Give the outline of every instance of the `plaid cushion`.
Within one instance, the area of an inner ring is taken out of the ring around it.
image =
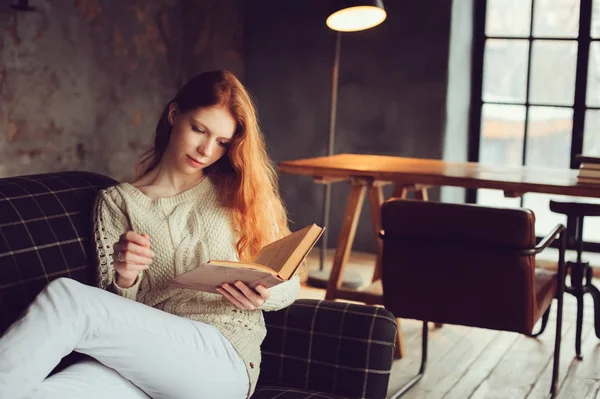
[[[256,398],[338,398],[385,398],[391,369],[397,328],[394,316],[388,311],[380,307],[369,306],[337,302],[302,299],[282,311],[264,314],[268,330],[267,336],[262,346],[263,359]],[[310,391],[320,392],[322,396],[312,396]],[[272,386],[294,388],[281,390]]]
[[[4,178],[0,182],[0,335],[6,330],[49,281],[59,277],[68,277],[87,283],[93,282],[94,246],[90,238],[91,230],[91,209],[98,190],[115,183],[112,179],[96,174],[85,172],[63,172],[57,173]]]

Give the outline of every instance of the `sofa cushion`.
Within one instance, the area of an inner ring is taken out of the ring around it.
[[[397,326],[396,321],[392,313],[381,307],[369,306],[347,303],[306,299],[299,299],[291,306],[277,312],[265,312],[267,335],[261,347],[263,360],[258,386],[261,390],[259,398],[275,397],[298,398],[310,397],[308,391],[321,392],[322,398],[331,397],[380,399],[385,398],[391,370]],[[273,386],[291,388],[280,392],[283,396],[276,396]]]
[[[12,324],[21,313],[49,281],[59,277],[69,277],[88,284],[93,283],[94,245],[90,238],[91,230],[91,211],[96,194],[101,188],[117,183],[108,177],[86,172],[63,172],[50,174],[22,176],[0,179],[0,336],[10,324]]]

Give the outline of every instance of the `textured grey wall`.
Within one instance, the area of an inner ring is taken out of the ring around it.
[[[228,68],[239,74],[243,73],[241,0],[206,0],[201,2],[189,0],[144,0],[110,1],[89,0],[59,1],[37,0],[30,3],[38,9],[31,13],[10,11],[5,5],[0,8],[0,176],[6,176],[64,170],[88,170],[109,175],[119,180],[132,178],[134,161],[152,142],[154,127],[163,107],[184,80],[196,72],[217,67]]]
[[[132,178],[135,158],[150,145],[160,111],[182,82],[199,71],[226,67],[240,76],[256,97],[264,130],[275,161],[325,155],[327,141],[331,80],[335,34],[324,25],[329,0],[286,1],[274,0],[145,0],[111,1],[107,0],[34,0],[37,12],[16,14],[0,6],[0,177],[61,170],[90,170],[122,180]],[[336,151],[442,158],[446,97],[451,10],[451,0],[420,2],[388,0],[386,4],[388,19],[380,27],[364,32],[343,34],[342,46]],[[321,220],[322,186],[315,185],[310,178],[282,175],[282,189],[295,227]],[[335,246],[349,189],[343,182],[333,187],[330,247]],[[373,251],[373,235],[366,203],[354,248]]]
[[[426,2],[404,1],[385,1],[388,17],[383,24],[371,30],[342,35],[339,99],[337,118],[336,153],[346,152],[441,158],[444,134],[451,9],[451,0],[434,0]],[[327,143],[331,81],[335,35],[324,23],[327,13],[328,1],[286,2],[286,8],[277,0],[255,0],[252,7],[247,7],[245,19],[245,51],[246,81],[257,99],[264,131],[270,143],[276,161],[325,155]],[[297,228],[312,222],[321,222],[323,188],[306,177],[282,175],[282,188],[291,218]],[[349,187],[345,182],[333,186],[329,247],[335,247],[345,208]],[[367,202],[364,207],[355,242],[354,249],[374,251],[374,241]]]

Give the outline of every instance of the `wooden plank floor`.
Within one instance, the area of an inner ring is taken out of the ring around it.
[[[436,329],[430,323],[429,349],[426,373],[422,380],[402,397],[407,399],[436,398],[461,399],[504,398],[516,399],[523,398],[534,399],[546,397],[550,387],[556,320],[555,307],[553,303],[553,313],[546,330],[537,340],[520,334],[449,325]],[[566,294],[565,298],[560,365],[560,392],[558,397],[562,399],[600,398],[600,340],[595,335],[593,323],[593,305],[591,297],[586,296],[582,340],[582,362],[575,359],[575,336],[576,302],[573,296]],[[394,362],[388,394],[388,398],[417,372],[420,365],[421,341],[421,322],[413,320],[403,320],[402,326],[405,342],[406,356]],[[358,274],[366,281],[372,276],[374,255],[353,252],[346,268]],[[324,290],[310,287],[302,287],[301,298],[324,298]],[[318,251],[313,251],[308,258],[308,270],[318,267]],[[333,253],[328,253],[329,263]],[[600,280],[596,285],[600,287]]]

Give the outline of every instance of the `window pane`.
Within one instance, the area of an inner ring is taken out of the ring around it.
[[[563,168],[569,168],[569,161],[570,143],[564,143],[570,137],[564,131],[572,129],[572,110],[559,109],[551,107],[530,107],[530,122],[528,134],[527,166],[545,166]],[[565,201],[572,201],[578,199],[587,202],[600,203],[600,198],[589,198],[551,195],[534,193],[524,194],[524,207],[531,209],[536,214],[536,236],[544,236],[558,223],[566,224],[566,216],[551,212],[549,208],[549,200],[553,199]],[[600,110],[586,110],[583,154],[600,156]],[[600,218],[586,218],[584,222],[584,241],[600,242]],[[532,125],[536,125],[540,132],[550,132],[545,135],[537,134],[541,137],[544,137],[543,141],[537,140],[534,144],[533,129]],[[532,155],[530,163],[530,147],[540,146],[536,161]],[[540,159],[541,153],[545,153],[546,162]],[[563,150],[557,149],[560,145],[564,146]],[[548,120],[548,124],[544,124],[544,119]]]
[[[553,195],[534,193],[528,193],[523,196],[524,201],[522,207],[530,209],[535,213],[535,231],[537,236],[545,237],[558,223],[566,225],[566,217],[565,215],[552,212],[549,207],[549,203],[550,199],[562,200],[563,201],[572,200],[574,197],[568,197]]]
[[[517,105],[506,105],[484,104],[482,108],[481,134],[479,162],[486,164],[509,165],[517,166],[522,164],[522,158],[524,131],[525,107]],[[505,198],[502,190],[478,189],[478,203],[491,206],[508,207],[520,207],[520,198]]]
[[[526,84],[528,60],[528,50],[529,42],[526,40],[515,40],[487,39],[485,47],[483,81],[483,101],[525,102]]]
[[[577,45],[577,41],[562,41],[536,40],[533,42],[532,57],[532,65],[530,89],[530,102],[535,103],[558,105],[573,105],[574,97]]]
[[[505,197],[502,190],[482,189],[477,189],[477,203],[487,206],[501,207],[512,208],[521,208],[520,198],[515,198]]]
[[[578,37],[580,0],[535,0],[534,8],[533,35],[536,37]]]
[[[583,153],[587,155],[600,156],[600,110],[587,110],[586,112],[584,126],[584,134]]]
[[[600,42],[592,42],[590,45],[587,87],[586,102],[588,106],[599,107],[600,105]],[[600,3],[600,0],[597,2]]]
[[[542,237],[546,235],[560,222],[566,226],[567,220],[565,215],[552,212],[549,208],[549,203],[550,199],[561,201],[570,201],[579,200],[591,203],[600,203],[600,198],[595,198],[577,197],[541,194],[535,193],[529,193],[524,195],[524,207],[530,209],[534,212],[536,219],[535,227],[536,235]],[[600,242],[600,218],[594,217],[589,217],[584,219],[584,230],[583,235],[584,241],[595,242]]]
[[[600,0],[594,0],[592,8],[591,34],[592,38],[600,38]]]
[[[550,199],[561,201],[571,201],[580,200],[584,202],[595,203],[600,204],[600,198],[579,197],[552,195],[532,193],[524,194],[524,207],[532,210],[536,217],[536,221],[535,228],[537,236],[546,236],[559,222],[566,226],[567,218],[565,215],[552,212],[549,208],[549,203]],[[583,237],[585,242],[600,242],[600,218],[596,217],[587,217],[584,221],[584,226]]]
[[[526,152],[526,165],[536,167],[565,168],[569,168],[570,164],[570,159],[571,137],[573,122],[573,110],[569,108],[543,107],[533,106],[529,108],[527,141]]]
[[[529,37],[531,10],[531,0],[488,0],[486,8],[486,35],[490,36],[517,37]]]
[[[481,163],[488,164],[513,165],[522,165],[522,156],[524,132],[525,106],[515,105],[506,105],[484,104],[482,108],[482,126],[479,159]]]

